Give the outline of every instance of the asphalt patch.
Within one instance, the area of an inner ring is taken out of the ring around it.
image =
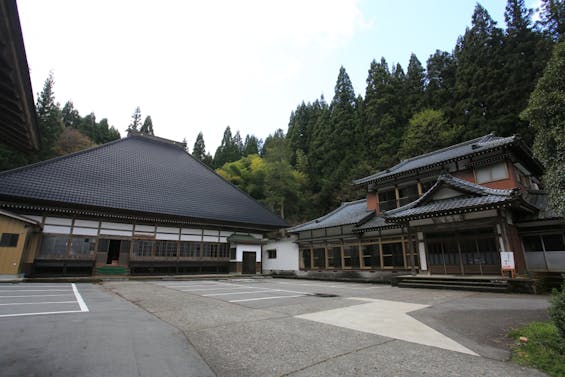
[[[335,294],[321,293],[311,293],[313,294],[308,294],[308,296],[320,297],[327,298],[338,297],[340,296]]]

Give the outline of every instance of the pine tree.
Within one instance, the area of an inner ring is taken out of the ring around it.
[[[129,123],[127,131],[135,131],[137,132],[141,126],[141,113],[140,108],[138,105],[132,115],[132,120],[130,124]]]
[[[503,68],[504,64],[502,45],[503,47],[502,30],[496,27],[496,23],[490,16],[485,8],[477,3],[472,19],[472,25],[458,41],[455,51],[457,62],[457,68],[456,75],[454,115],[450,121],[464,126],[464,138],[468,139],[494,131],[501,135],[501,126],[496,112],[500,111],[498,101],[505,88],[504,83],[505,77]]]
[[[153,127],[151,116],[147,116],[144,121],[143,124],[140,129],[140,132],[144,134],[154,136],[154,132]]]
[[[557,41],[561,39],[565,33],[565,1],[561,0],[541,0],[540,23],[547,35],[555,41]]]
[[[547,65],[531,96],[526,110],[522,113],[522,117],[530,122],[536,133],[533,150],[535,155],[544,165],[546,169],[543,179],[545,187],[549,194],[552,205],[561,215],[565,217],[565,41],[560,41],[554,48],[552,56]]]
[[[203,161],[206,154],[205,143],[203,137],[203,133],[199,131],[199,134],[198,134],[195,142],[193,148],[192,156],[200,160],[201,161]]]
[[[244,148],[243,142],[239,131],[238,129],[233,137],[234,152],[236,150],[237,150],[239,157],[243,156],[243,152]]]
[[[351,180],[352,168],[356,166],[361,157],[362,148],[359,147],[356,133],[358,129],[356,123],[356,98],[351,81],[344,67],[341,67],[337,79],[334,96],[329,108],[329,117],[327,130],[323,136],[325,140],[320,169],[324,179],[320,194],[323,201],[331,206],[336,204],[340,199],[336,194],[345,182]]]
[[[425,105],[430,108],[443,109],[447,112],[451,113],[451,109],[453,106],[453,93],[455,84],[456,72],[456,60],[452,54],[444,51],[438,50],[427,59],[427,70],[426,75],[427,85],[425,91]]]
[[[243,150],[243,157],[255,154],[259,154],[259,140],[253,135],[247,135],[245,139]]]
[[[498,112],[498,132],[503,135],[518,133],[530,146],[533,140],[533,130],[527,126],[527,122],[520,120],[519,114],[527,105],[529,97],[549,58],[551,49],[551,42],[534,29],[531,17],[533,10],[527,8],[524,4],[524,0],[508,0],[505,12],[506,29],[504,37],[504,74],[505,78],[504,89],[500,93],[497,100]]]
[[[406,75],[406,104],[411,112],[417,112],[423,107],[425,80],[425,70],[415,54],[412,53],[408,65]]]
[[[225,131],[220,145],[217,149],[213,159],[213,165],[215,169],[222,167],[226,163],[236,161],[241,158],[241,151],[240,147],[237,142],[232,135],[231,130],[228,125]],[[240,142],[242,137],[239,137]],[[236,133],[239,135],[239,132]]]
[[[65,104],[62,110],[62,120],[65,127],[72,127],[77,128],[81,120],[80,114],[74,107],[73,101],[69,100]]]
[[[51,72],[45,82],[42,91],[38,96],[36,108],[38,124],[41,137],[41,148],[38,154],[38,159],[41,160],[47,159],[55,156],[54,146],[64,128],[60,109],[58,105],[55,101],[54,92],[54,77],[52,72]]]

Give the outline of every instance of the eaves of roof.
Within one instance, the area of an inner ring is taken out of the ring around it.
[[[519,139],[517,136],[505,137],[495,137],[492,133],[481,137],[421,155],[402,161],[398,164],[390,168],[366,177],[352,181],[356,185],[388,181],[405,176],[409,176],[436,168],[440,168],[446,164],[453,162],[488,153],[498,149],[505,148],[515,144],[521,149],[528,148]],[[528,151],[525,151],[524,155],[528,155]]]
[[[342,203],[342,205],[325,215],[310,221],[287,229],[287,233],[297,233],[303,231],[322,229],[347,225],[353,225],[365,222],[373,216],[375,212],[366,208],[366,199],[361,199],[356,201]]]
[[[0,216],[4,216],[12,219],[32,225],[36,226],[40,226],[39,222],[37,222],[37,221],[18,214],[12,213],[12,212],[1,209],[0,210]]]
[[[2,0],[0,4],[0,75],[2,79],[2,89],[0,93],[0,126],[3,131],[1,142],[21,150],[38,150],[40,146],[40,138],[29,71],[16,0]]]

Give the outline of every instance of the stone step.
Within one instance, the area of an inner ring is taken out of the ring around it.
[[[485,286],[506,286],[508,285],[507,281],[503,280],[495,280],[473,279],[458,279],[460,280],[447,279],[417,278],[403,278],[399,279],[399,283],[411,283],[434,284],[457,285]]]
[[[506,292],[510,289],[506,286],[500,286],[494,285],[490,286],[484,285],[471,285],[449,284],[433,283],[411,282],[404,282],[402,281],[398,283],[398,287],[407,288],[420,288],[441,289],[462,290],[466,290],[486,292]]]
[[[129,270],[127,267],[123,266],[100,266],[95,268],[95,273],[98,275],[129,275]]]

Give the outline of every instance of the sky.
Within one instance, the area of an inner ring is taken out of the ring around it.
[[[238,129],[243,138],[249,133],[263,139],[280,127],[286,132],[291,112],[302,102],[311,102],[323,95],[329,103],[332,99],[339,68],[343,66],[351,79],[356,94],[364,95],[368,70],[372,60],[384,57],[390,65],[400,63],[405,70],[411,53],[415,53],[424,66],[427,59],[436,49],[450,51],[469,25],[476,0],[236,0],[162,0],[158,1],[144,0],[17,0],[34,95],[36,99],[50,71],[55,75],[55,99],[62,104],[71,99],[82,116],[94,111],[98,120],[105,118],[124,135],[135,108],[140,106],[142,117],[151,115],[156,136],[181,141],[185,138],[191,151],[198,132],[203,132],[207,151],[213,155],[228,124],[234,134]],[[484,0],[480,3],[503,28],[505,0]],[[535,7],[538,0],[525,0],[528,6]]]

